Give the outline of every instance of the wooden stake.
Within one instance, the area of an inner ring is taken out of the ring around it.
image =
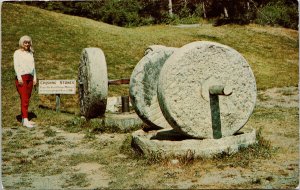
[[[56,94],[56,112],[60,112],[60,94]]]

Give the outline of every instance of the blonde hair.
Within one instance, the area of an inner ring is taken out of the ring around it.
[[[24,41],[29,41],[31,45],[30,47],[30,51],[33,52],[34,52],[33,48],[32,47],[32,40],[30,36],[24,35],[26,36],[22,36],[19,41],[19,47],[22,48],[23,48],[23,45]]]

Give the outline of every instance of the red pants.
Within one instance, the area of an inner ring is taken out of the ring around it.
[[[18,80],[16,80],[16,84],[17,90],[20,96],[21,102],[21,112],[22,118],[28,118],[28,113],[29,101],[31,96],[33,85],[33,76],[29,74],[25,74],[27,75],[22,75],[23,85],[20,85],[18,82]]]

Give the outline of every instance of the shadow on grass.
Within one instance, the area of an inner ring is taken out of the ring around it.
[[[37,118],[37,115],[33,112],[29,112],[28,115],[28,119],[30,120],[34,118]],[[17,121],[22,122],[22,118],[21,114],[16,116]]]
[[[41,105],[37,106],[42,109],[54,111],[56,111],[55,108],[48,107],[48,106]],[[74,114],[76,113],[71,111],[65,110],[61,110],[59,112],[61,113]]]

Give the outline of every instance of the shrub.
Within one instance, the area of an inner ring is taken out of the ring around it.
[[[138,26],[154,24],[176,24],[180,23],[185,24],[190,24],[197,23],[201,18],[217,20],[214,24],[216,26],[233,23],[238,24],[247,24],[254,21],[259,24],[276,26],[275,25],[296,29],[298,28],[298,2],[295,0],[256,0],[250,1],[246,0],[206,1],[192,0],[186,1],[180,0],[173,0],[173,4],[172,8],[173,12],[173,16],[170,16],[169,12],[168,1],[152,0],[95,0],[93,1],[53,1],[49,2],[37,1],[33,1],[15,2],[17,3],[30,5],[57,12],[85,17],[115,25],[128,27],[133,26]],[[225,17],[224,8],[226,8],[228,14]]]
[[[172,15],[174,16],[166,15],[165,15],[163,20],[161,21],[162,23],[175,25],[180,23],[180,19],[178,15],[174,14]]]
[[[120,26],[138,26],[140,22],[139,14],[138,13],[140,9],[139,3],[135,0],[120,1],[116,0],[112,0],[110,1],[106,1],[104,5],[102,6],[100,11],[101,13],[101,20],[107,23],[108,23]]]
[[[203,4],[197,4],[194,12],[195,16],[200,17],[204,17],[204,15]]]
[[[151,17],[153,16],[150,16],[146,17],[142,17],[141,16],[139,25],[143,26],[146,25],[151,25],[155,23],[155,18]]]
[[[256,23],[264,25],[279,26],[281,26],[296,29],[298,28],[298,11],[297,6],[293,5],[294,4],[288,5],[286,4],[282,1],[272,1],[265,6],[259,9],[257,13],[257,17],[255,21]]]
[[[189,17],[185,17],[180,19],[179,23],[182,24],[198,24],[200,22],[200,18],[195,16],[191,16]]]

